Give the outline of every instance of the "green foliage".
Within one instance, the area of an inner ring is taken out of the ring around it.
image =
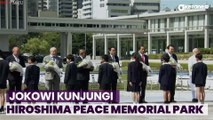
[[[150,66],[152,69],[153,70],[159,70],[161,65],[161,63],[154,62],[150,62]],[[128,65],[129,61],[124,61],[126,62],[122,62],[122,70],[127,70]],[[184,71],[188,71],[188,64],[186,63],[181,63],[181,67],[182,66]],[[213,64],[209,64],[207,65],[208,67],[208,71],[213,71]]]
[[[177,56],[179,60],[188,60],[188,58],[193,54],[189,53],[176,53]],[[205,52],[202,48],[201,51],[202,55],[203,53],[203,58],[205,59],[212,60],[213,59],[213,55],[209,54],[207,53],[209,52]],[[159,59],[160,61],[162,54],[149,54],[148,57],[149,55],[149,59]]]
[[[148,57],[149,55],[149,59],[161,59],[162,54],[149,54]]]
[[[213,48],[199,48],[199,50],[200,50],[202,54],[213,54]]]
[[[46,32],[42,33],[30,33],[26,35],[17,35],[12,36],[9,38],[10,44],[10,49],[11,49],[15,46],[20,47],[22,51],[22,53],[30,53],[28,52],[35,54],[46,54],[49,52],[49,48],[54,46],[55,47],[58,49],[59,55],[60,53],[60,49],[61,35],[60,33],[52,32]],[[86,34],[86,47],[85,46],[85,34],[83,33],[74,33],[72,39],[73,37],[73,53],[76,54],[77,54],[79,49],[84,49],[86,48],[87,52],[87,54],[91,54],[92,52],[92,34]]]
[[[84,33],[76,33],[75,34],[74,33],[72,37],[73,41],[73,44],[72,42],[73,46],[73,52],[74,54],[78,54],[79,49],[85,49],[85,47],[88,55],[92,53],[92,34],[86,34],[86,38]],[[86,40],[86,48],[85,45],[85,38]]]
[[[50,48],[50,47],[49,43],[45,40],[41,40],[38,38],[32,38],[28,40],[26,44],[25,44],[21,47],[22,51],[38,55],[39,54],[47,54],[48,50],[46,49]]]

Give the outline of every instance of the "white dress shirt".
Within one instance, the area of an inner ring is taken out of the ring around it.
[[[16,59],[14,60],[19,63],[20,62],[19,58],[14,55],[12,56]]]
[[[196,55],[192,55],[188,60],[188,69],[190,77],[192,74],[193,65],[197,63],[195,56]]]

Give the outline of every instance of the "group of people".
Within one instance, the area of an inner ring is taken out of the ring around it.
[[[164,103],[167,104],[172,102],[176,102],[174,98],[175,95],[176,81],[177,70],[182,68],[180,64],[178,62],[177,55],[173,53],[175,49],[173,45],[168,45],[166,49],[166,52],[162,55],[161,60],[161,65],[160,67],[158,81],[160,85],[160,88],[163,92]],[[148,56],[144,55],[144,48],[142,45],[138,53],[133,53],[131,57],[131,61],[128,66],[128,87],[127,85],[128,90],[132,91],[132,95],[133,103],[140,103],[141,100],[144,100],[145,92],[144,86],[146,86],[147,78],[147,71],[145,71],[143,65],[149,65],[148,58]],[[190,78],[188,82],[192,92],[192,102],[196,102],[203,103],[205,99],[205,93],[204,89],[206,82],[206,78],[208,73],[208,69],[206,64],[201,61],[203,57],[198,48],[194,48],[196,49],[193,49],[193,55],[189,58],[188,63],[189,74]],[[146,64],[141,64],[144,63]],[[142,97],[143,99],[140,98]]]
[[[2,57],[2,53],[0,50],[0,105],[1,103],[0,112],[4,110],[5,97],[5,93],[7,86],[7,79],[9,83],[9,91],[33,90],[38,90],[38,86],[40,77],[40,68],[36,64],[36,60],[34,56],[28,57],[28,63],[27,68],[25,64],[24,58],[20,55],[20,51],[18,47],[14,47],[12,50],[12,55],[8,57],[4,60]],[[127,91],[132,91],[132,98],[134,103],[147,103],[145,100],[145,91],[146,89],[148,72],[147,67],[149,67],[149,59],[145,52],[144,46],[141,46],[138,52],[132,53],[130,63],[128,64],[127,81]],[[66,85],[66,89],[68,90],[89,91],[89,86],[90,72],[94,70],[94,65],[87,66],[87,64],[79,66],[79,64],[86,59],[86,52],[83,48],[79,50],[79,55],[76,57],[70,54],[66,56],[66,61],[67,65],[65,71],[64,84]],[[175,92],[176,78],[177,69],[181,67],[178,63],[177,57],[174,53],[174,45],[170,45],[166,48],[166,52],[162,56],[161,61],[162,63],[160,69],[159,76],[159,80],[160,88],[163,92],[164,103],[176,102],[174,99]],[[191,88],[192,94],[193,102],[204,102],[205,96],[204,88],[205,86],[207,74],[207,65],[202,62],[202,55],[196,47],[193,51],[193,56],[189,58],[189,72],[190,78],[189,83]],[[116,53],[116,49],[112,47],[109,50],[109,54],[101,56],[101,64],[98,71],[98,81],[100,90],[117,90],[117,81],[119,77],[117,72],[115,71],[115,67],[110,63],[117,63],[120,67],[119,59]],[[43,65],[45,70],[45,86],[46,90],[60,90],[60,76],[62,72],[63,68],[63,61],[61,57],[57,56],[57,49],[53,46],[50,50],[50,54],[44,57],[43,61]],[[14,67],[13,63],[18,63],[21,67],[26,67],[25,71],[25,74],[16,67]],[[22,83],[23,75],[25,75],[24,83],[24,87],[22,89]],[[196,88],[196,95],[195,92],[195,86]],[[84,103],[88,103],[85,100]]]

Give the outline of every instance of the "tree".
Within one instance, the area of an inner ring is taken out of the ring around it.
[[[59,51],[60,49],[60,34],[59,33],[51,32],[43,32],[45,33],[41,33],[39,37],[39,39],[44,40],[46,40],[48,43],[50,47],[56,47]]]
[[[72,46],[73,44],[73,53],[77,54],[79,49],[85,49],[85,34],[83,33],[77,33],[73,34],[73,38],[72,36],[73,41]],[[86,48],[87,54],[91,54],[92,52],[92,34],[86,34]]]
[[[23,52],[31,53],[35,55],[42,54],[47,54],[49,51],[50,46],[49,45],[47,41],[48,40],[42,40],[38,38],[32,38],[28,40],[26,44],[25,44],[21,47]]]

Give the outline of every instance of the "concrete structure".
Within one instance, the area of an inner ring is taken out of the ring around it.
[[[44,10],[48,10],[49,8],[49,0],[38,0],[38,9],[44,11]]]
[[[73,32],[86,33],[139,33],[144,32],[142,27],[144,22],[142,21],[137,21],[127,20],[129,21],[123,20],[96,20],[78,19],[58,18],[45,18],[47,17],[41,18],[32,17],[28,18],[28,32],[60,32],[62,33],[61,40],[61,49],[61,56],[65,56],[67,53],[71,53],[72,51],[72,34]]]
[[[49,17],[53,18],[57,18],[58,16],[57,12],[53,11],[40,11],[39,9],[38,13],[38,17],[47,17],[51,18]]]
[[[0,4],[0,12],[1,10],[0,19],[0,37],[1,35],[0,43],[1,41],[0,47],[3,51],[4,50],[8,51],[8,44],[9,46],[8,36],[4,34],[6,34],[10,33],[11,34],[26,34],[27,32],[27,5],[26,0],[23,1],[18,4],[12,3],[8,3],[11,1],[7,0],[8,4]]]
[[[132,13],[130,13],[134,15],[143,13],[147,11],[158,12],[160,11],[160,0],[131,0]]]
[[[105,19],[110,17],[114,17],[126,15],[130,15],[131,11],[130,6],[130,0],[97,0],[83,0],[82,14],[80,18],[85,19]]]
[[[28,16],[35,17],[39,16],[38,15],[38,0],[29,0],[28,3]]]
[[[91,19],[92,17],[92,9],[94,8],[93,3],[96,3],[92,0],[83,0],[82,6],[83,5],[81,13],[82,15],[82,19]]]
[[[136,51],[140,45],[144,45],[147,49],[148,53],[158,53],[163,52],[168,44],[174,44],[176,47],[176,51],[181,52],[187,52],[191,51],[194,47],[203,48],[213,48],[213,36],[212,32],[213,26],[213,8],[207,9],[201,9],[181,11],[175,11],[155,13],[146,13],[138,15],[127,16],[123,16],[109,19],[114,20],[132,20],[137,19],[144,20],[146,24],[145,23],[143,27],[146,32],[138,34],[113,34],[115,35],[110,34],[106,35],[98,34],[93,36],[93,58],[95,59],[96,54],[96,50],[103,54],[103,50],[96,48],[101,45],[95,43],[97,39],[100,40],[104,40],[106,45],[104,45],[106,50],[106,47],[112,47],[107,42],[107,38],[113,38],[113,40],[117,40],[117,46],[112,46],[117,48],[119,55],[124,56],[127,52],[132,51]],[[120,48],[124,48],[118,43],[125,41],[120,39],[127,38],[133,42],[129,42],[132,46],[129,51],[125,51],[125,49],[120,51],[119,52]]]
[[[38,9],[44,11],[44,10],[57,11],[57,5],[58,1],[56,0],[38,0]]]
[[[65,49],[67,49],[60,52],[64,54],[65,56],[67,52],[71,52],[72,48],[71,44],[72,36],[71,32],[89,33],[87,32],[96,33],[136,33],[141,32],[143,31],[142,24],[143,26],[143,21],[135,21],[127,20],[129,21],[121,20],[80,20],[69,18],[61,18],[39,17],[27,17],[27,2],[28,1],[24,0],[24,3],[19,5],[15,4],[1,4],[0,7],[0,39],[1,43],[0,45],[0,49],[5,50],[3,51],[8,51],[9,46],[8,36],[12,34],[26,34],[29,32],[61,32],[62,38],[62,44],[61,48]]]
[[[137,14],[142,13],[148,11],[158,12],[160,9],[160,0],[84,0],[82,9],[79,11],[81,12],[78,18],[87,19],[106,19],[112,17],[125,16],[133,14]]]
[[[82,4],[83,0],[58,0],[58,12],[57,12],[59,17],[65,17],[78,18],[78,9],[82,9],[83,4],[82,6]]]

